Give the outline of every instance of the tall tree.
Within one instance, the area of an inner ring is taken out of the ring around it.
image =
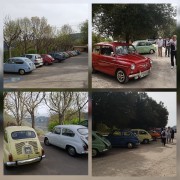
[[[11,48],[13,47],[14,43],[18,38],[21,33],[21,28],[20,28],[18,20],[14,21],[15,20],[10,20],[12,19],[8,16],[6,16],[4,20],[3,34],[4,38],[4,42],[6,43],[9,53],[9,57],[11,57]]]
[[[27,109],[26,111],[25,103],[26,99],[23,97],[25,97],[23,92],[18,91],[16,92],[8,92],[4,100],[4,107],[6,112],[11,114],[13,115],[18,126],[21,126],[22,124],[22,122],[24,118],[27,114]]]
[[[87,45],[88,43],[88,20],[84,21],[82,24],[81,22],[80,29],[80,30],[82,34],[81,42],[83,45]]]
[[[27,110],[28,113],[30,114],[32,122],[32,128],[35,128],[35,112],[40,103],[44,100],[45,96],[45,93],[39,92],[24,92],[25,106]]]

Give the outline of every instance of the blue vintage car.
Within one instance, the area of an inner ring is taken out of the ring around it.
[[[34,64],[30,59],[23,57],[15,57],[8,59],[4,64],[4,72],[20,73],[18,74],[23,75],[24,75],[24,74],[32,71],[37,68],[35,66]]]
[[[138,139],[131,131],[125,130],[113,130],[107,137],[107,138],[111,143],[112,146],[124,147],[131,148],[135,147],[139,145],[140,145],[140,143]]]

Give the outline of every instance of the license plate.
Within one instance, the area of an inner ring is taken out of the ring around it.
[[[32,154],[32,150],[31,147],[25,147],[24,152],[25,150],[25,154]]]
[[[140,74],[140,78],[147,76],[149,74],[149,70],[148,72],[145,72]]]

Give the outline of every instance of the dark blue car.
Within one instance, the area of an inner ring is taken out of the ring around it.
[[[132,148],[137,146],[141,144],[140,143],[138,139],[132,132],[125,130],[115,130],[111,132],[107,137],[107,138],[111,143],[112,146],[121,147],[123,147]]]

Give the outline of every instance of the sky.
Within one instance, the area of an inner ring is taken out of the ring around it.
[[[24,3],[28,1],[23,0],[19,0],[18,7],[16,4],[17,1],[11,1],[11,3],[8,3],[9,1],[7,0],[7,3],[5,3],[2,13],[3,13],[3,17],[7,16],[7,15],[11,17],[11,19],[14,19],[26,17],[30,18],[34,16],[43,17],[43,16],[47,19],[49,24],[52,26],[57,26],[55,27],[60,28],[65,24],[69,24],[75,32],[79,32],[79,25],[83,22],[88,19],[88,4],[78,3],[58,3],[56,1],[48,1],[52,3],[50,3],[44,1],[44,3],[38,3],[42,1],[37,1],[30,1],[30,3]],[[56,3],[54,3],[52,2],[56,2]]]
[[[176,96],[176,92],[147,92],[148,96],[151,97],[159,103],[161,100],[164,104],[164,105],[167,109],[169,113],[168,124],[166,125],[171,127],[177,124],[177,109]]]

